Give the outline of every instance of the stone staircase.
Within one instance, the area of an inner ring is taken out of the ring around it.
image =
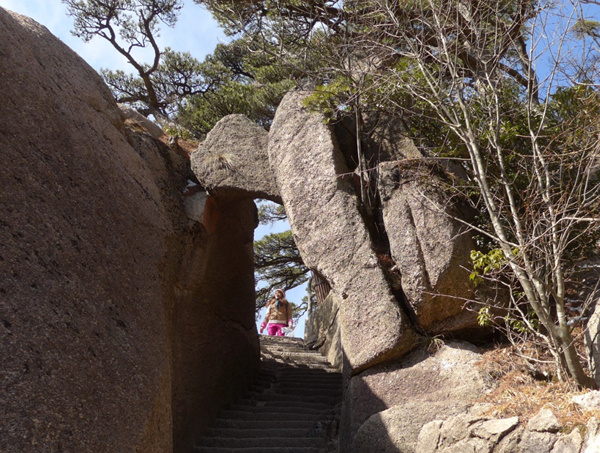
[[[194,452],[199,453],[327,453],[336,451],[337,424],[342,395],[342,377],[319,353],[305,349],[303,340],[298,338],[261,336],[261,370],[257,380],[246,398],[221,413],[215,424],[197,443]]]

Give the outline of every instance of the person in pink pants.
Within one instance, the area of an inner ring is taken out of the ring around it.
[[[275,336],[284,336],[282,329],[285,327],[293,327],[292,311],[292,307],[288,300],[285,297],[285,292],[281,289],[276,289],[274,295],[274,297],[267,302],[266,307],[267,311],[264,319],[261,325],[260,334],[267,328],[268,335]]]

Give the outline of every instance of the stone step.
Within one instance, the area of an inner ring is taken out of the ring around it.
[[[307,378],[305,379],[282,379],[273,384],[272,387],[281,388],[285,387],[290,388],[299,388],[322,389],[341,389],[342,385],[342,382],[337,380],[327,381],[311,380]]]
[[[249,390],[250,392],[257,393],[262,393],[270,390],[274,385],[275,384],[271,383],[267,385],[252,385]]]
[[[298,352],[299,353],[269,353],[261,355],[261,361],[264,362],[286,360],[292,360],[294,364],[301,364],[304,362],[315,362],[323,364],[328,365],[327,360],[323,357],[319,355],[311,354],[306,354]]]
[[[243,438],[263,438],[267,437],[272,438],[311,437],[323,437],[327,434],[323,429],[309,428],[310,429],[294,428],[256,428],[252,429],[248,428],[212,428],[207,430],[205,435],[208,437],[230,438],[234,438],[238,439]]]
[[[270,392],[279,389],[295,389],[318,390],[329,390],[333,392],[339,391],[342,387],[341,382],[320,382],[298,381],[292,380],[294,381],[286,381],[274,383],[265,386],[253,385],[250,390],[251,391],[257,393]]]
[[[308,350],[302,347],[294,348],[286,348],[273,347],[262,350],[263,355],[267,356],[270,355],[291,355],[299,357],[315,358],[324,359],[326,360],[324,356],[323,356],[317,352]]]
[[[285,370],[281,370],[279,374],[276,377],[277,380],[309,380],[313,382],[321,381],[332,382],[342,382],[342,378],[341,374],[333,372],[328,373],[326,372],[321,372],[321,369],[312,369],[307,371],[305,370],[297,371],[299,370],[291,371]]]
[[[256,384],[269,383],[274,382],[277,378],[277,377],[274,373],[272,376],[266,377],[259,377],[253,382]]]
[[[296,414],[309,414],[317,416],[326,415],[331,409],[317,409],[308,407],[297,407],[288,405],[276,406],[248,406],[235,404],[229,409],[223,411],[223,415],[233,413],[231,412],[240,413],[242,412],[260,414],[260,413],[285,414],[293,413]]]
[[[299,338],[287,337],[281,337],[265,335],[261,335],[260,340],[261,346],[267,346],[271,347],[276,346],[300,346],[305,347],[305,343],[304,343],[303,339]]]
[[[327,363],[320,362],[299,361],[290,359],[278,358],[277,359],[273,358],[274,359],[270,359],[270,364],[265,364],[265,366],[270,366],[275,367],[285,365],[292,365],[296,366],[300,370],[309,370],[307,371],[315,370],[328,369],[332,372],[340,371],[332,367],[326,368],[330,365]]]
[[[265,335],[260,335],[260,340],[261,344],[269,344],[273,343],[278,344],[300,344],[304,345],[304,341],[302,338],[294,337],[285,337]]]
[[[341,402],[342,388],[342,378],[339,370],[332,367],[318,352],[306,350],[302,340],[286,337],[261,337],[261,370],[250,391],[243,399],[221,413],[220,417],[199,441],[194,451],[198,453],[327,453],[327,432],[334,415],[336,405]]]
[[[261,356],[277,355],[284,354],[305,354],[314,352],[315,351],[310,351],[305,348],[301,346],[286,347],[282,347],[274,345],[275,346],[271,346],[261,347]]]
[[[340,384],[315,384],[307,383],[303,384],[294,382],[281,382],[273,385],[269,387],[265,387],[263,391],[271,392],[283,389],[300,390],[304,390],[311,391],[309,390],[320,391],[330,391],[333,393],[339,393],[342,388],[341,382]]]
[[[321,422],[316,422],[312,420],[301,421],[295,420],[244,420],[220,419],[213,425],[215,429],[219,428],[244,429],[304,429],[308,430],[313,429],[321,429],[325,424]]]
[[[317,448],[326,446],[326,440],[322,437],[279,437],[275,438],[271,437],[245,438],[232,438],[210,437],[203,437],[197,446],[239,448],[243,447],[246,448],[256,447],[254,448],[283,447],[308,447]]]
[[[277,380],[286,379],[303,379],[307,378],[316,380],[320,379],[334,381],[339,380],[341,383],[342,377],[337,372],[337,370],[333,369],[326,371],[323,370],[323,367],[319,367],[315,368],[304,368],[298,369],[294,372],[283,370],[277,375]]]
[[[322,403],[299,401],[295,400],[291,401],[263,400],[259,401],[259,400],[244,399],[235,404],[240,406],[259,407],[295,407],[293,408],[301,407],[325,410],[331,408],[331,404],[326,403]]]
[[[310,351],[304,344],[298,343],[291,343],[289,344],[283,343],[270,342],[262,344],[261,351],[266,352],[277,350],[282,350],[303,351]]]
[[[254,411],[239,411],[227,410],[222,412],[222,418],[241,420],[258,420],[262,421],[279,420],[310,421],[318,422],[319,421],[324,421],[330,414],[326,412],[323,412],[319,414],[309,413],[280,412],[274,411],[262,411],[258,412]]]
[[[277,372],[277,377],[301,376],[305,376],[329,378],[341,378],[342,377],[338,370],[331,368],[324,367],[320,368],[310,368],[310,369],[298,367],[285,366],[280,368]]]
[[[261,362],[277,361],[284,360],[293,360],[293,364],[302,364],[302,362],[315,362],[323,364],[327,366],[329,364],[325,357],[312,353],[299,353],[266,353],[261,356]]]
[[[263,356],[267,357],[270,355],[276,356],[279,355],[293,355],[301,357],[303,356],[308,357],[324,357],[319,354],[301,347],[288,348],[272,347],[268,348],[270,349],[263,349],[261,352]]]
[[[289,387],[285,387],[281,388],[277,387],[278,388],[273,389],[273,393],[277,394],[286,395],[314,396],[323,396],[327,397],[331,396],[336,397],[341,397],[342,392],[341,387],[335,390],[314,388],[316,389],[309,388]]]
[[[254,398],[259,399],[265,401],[298,401],[328,404],[333,405],[341,399],[334,395],[305,396],[301,395],[289,394],[267,393],[251,393],[247,396],[250,398]]]
[[[287,376],[298,376],[309,375],[315,377],[333,378],[334,377],[341,378],[341,373],[336,369],[331,367],[325,366],[318,368],[309,368],[294,366],[280,366],[276,373],[276,377]]]
[[[339,377],[331,378],[323,377],[318,375],[313,377],[307,376],[281,375],[273,384],[279,385],[283,384],[286,385],[296,385],[298,386],[311,385],[324,386],[322,385],[337,387],[335,386],[342,387],[343,380]]]
[[[260,372],[256,379],[257,382],[266,381],[271,381],[275,379],[276,379],[276,373],[272,371],[267,372]]]
[[[288,447],[243,447],[239,448],[225,447],[196,447],[194,450],[195,453],[327,453],[325,448]]]

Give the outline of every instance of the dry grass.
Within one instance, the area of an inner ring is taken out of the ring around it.
[[[551,409],[563,427],[563,431],[568,432],[578,426],[583,426],[593,417],[600,418],[600,410],[584,410],[578,405],[571,401],[573,396],[587,393],[579,390],[569,382],[560,382],[553,378],[551,372],[552,368],[550,364],[539,363],[534,367],[510,346],[497,348],[485,353],[478,365],[485,375],[495,383],[495,389],[478,401],[492,405],[486,415],[500,418],[518,416],[521,423],[525,424],[543,408]],[[528,351],[541,360],[548,359],[530,347]],[[547,380],[539,380],[534,377],[548,376]]]
[[[180,147],[188,156],[190,155],[198,148],[199,142],[194,140],[185,139],[179,138],[178,143]]]

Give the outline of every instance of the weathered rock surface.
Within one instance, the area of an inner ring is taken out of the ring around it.
[[[346,393],[343,411],[346,426],[343,435],[343,444],[347,447],[356,434],[356,441],[366,443],[365,438],[361,441],[358,435],[359,429],[372,415],[396,406],[424,404],[427,408],[431,404],[445,403],[449,408],[449,412],[467,405],[479,397],[487,388],[483,377],[475,364],[481,357],[474,346],[463,342],[453,342],[445,345],[433,355],[429,355],[425,349],[415,350],[395,365],[384,365],[372,368],[352,378]],[[409,445],[417,442],[413,427],[412,435],[405,435],[402,445]],[[372,419],[370,425],[379,424],[378,430],[382,430],[387,422],[379,421],[384,419],[383,415],[376,419]],[[426,422],[428,416],[425,412],[421,414]]]
[[[583,264],[580,268],[588,268],[581,275],[582,280],[577,289],[579,301],[579,306],[584,306],[588,301],[592,301],[593,312],[586,326],[585,333],[585,342],[587,347],[590,352],[590,372],[597,386],[600,386],[600,287],[597,285],[600,280],[600,258],[596,257]],[[580,314],[585,317],[585,312]]]
[[[558,420],[550,409],[543,409],[530,420],[527,425],[527,429],[531,431],[542,432],[557,432],[561,427]]]
[[[415,344],[415,335],[408,321],[391,292],[383,272],[371,247],[371,241],[358,209],[356,196],[349,180],[342,177],[347,168],[332,132],[321,115],[309,112],[302,107],[302,101],[306,95],[300,92],[289,92],[278,108],[269,136],[269,157],[286,210],[295,241],[307,266],[316,270],[331,283],[332,289],[341,302],[340,318],[342,343],[349,365],[356,371],[385,360],[403,355]]]
[[[430,167],[405,164],[398,162],[386,162],[379,165],[380,179],[379,189],[383,205],[383,216],[392,255],[400,271],[402,288],[415,312],[420,326],[432,335],[477,327],[476,312],[467,310],[465,301],[473,297],[473,289],[469,281],[470,253],[475,247],[470,235],[462,224],[451,217],[460,214],[441,187],[439,180]]]
[[[267,152],[268,132],[244,116],[239,114],[225,116],[217,123],[207,136],[205,140],[192,155],[192,169],[202,185],[208,189],[211,194],[220,198],[264,198],[280,203],[281,200],[269,162]]]
[[[544,409],[525,427],[521,426],[517,417],[496,419],[476,414],[477,410],[473,408],[471,412],[457,415],[450,418],[435,420],[425,425],[420,432],[416,449],[416,453],[451,453],[474,452],[505,453],[592,453],[600,451],[600,444],[596,435],[598,431],[598,423],[597,419],[591,419],[588,423],[585,430],[586,434],[584,439],[579,429],[575,429],[567,434],[563,434],[558,431],[554,416],[549,409]]]
[[[383,114],[372,118],[364,118],[363,130],[368,130],[369,134],[363,134],[362,141],[362,152],[366,161],[371,163],[380,162],[396,161],[406,159],[421,158],[423,156],[412,140],[406,136],[403,122],[400,118],[392,117]],[[353,172],[358,166],[358,155],[356,139],[356,124],[354,118],[346,117],[335,123],[333,127],[339,145],[344,155],[349,169]]]
[[[118,104],[120,110],[125,120],[125,123],[133,129],[141,130],[151,135],[153,138],[158,139],[165,135],[164,131],[159,126],[142,115],[137,111],[131,107],[124,104]]]
[[[353,440],[352,448],[354,452],[359,453],[375,452],[380,453],[414,453],[419,435],[423,426],[432,421],[453,416],[465,411],[469,404],[459,401],[426,402],[420,401],[397,405],[369,417],[365,423],[361,425]]]
[[[253,233],[256,217],[256,208],[252,200],[215,200],[209,197],[210,209],[205,210],[204,221],[211,229],[203,229],[196,235],[184,236],[173,254],[177,264],[172,268],[174,296],[172,318],[173,390],[173,417],[175,424],[174,438],[177,442],[175,451],[187,452],[195,437],[201,434],[223,408],[239,398],[251,383],[258,368],[259,346],[254,317]]]
[[[367,126],[372,129],[371,136],[373,142],[369,148],[370,154],[375,158],[377,162],[396,161],[406,159],[422,158],[423,156],[412,140],[406,136],[403,126],[403,122],[399,118],[389,117],[379,118],[374,123]]]
[[[493,419],[464,413],[449,418],[444,421],[436,420],[424,426],[419,436],[416,453],[431,453],[439,451],[449,452],[470,451],[491,451],[488,446],[497,444],[518,427],[519,421],[517,417],[502,419]]]
[[[306,320],[305,329],[305,343],[308,348],[317,350],[335,367],[341,369],[343,358],[343,350],[341,340],[339,317],[340,303],[334,294],[330,292],[323,302],[319,304]]]
[[[597,418],[593,418],[586,424],[585,448],[581,449],[583,453],[600,453],[600,422]]]
[[[237,205],[216,205],[218,231],[211,235],[197,221],[190,229],[182,198],[188,164],[143,130],[128,130],[111,94],[96,72],[38,23],[0,8],[0,66],[3,100],[0,104],[0,182],[0,358],[0,451],[10,453],[53,451],[160,452],[183,451],[197,428],[250,382],[258,364],[258,346],[253,314],[252,235],[255,213],[251,200]]]
[[[572,401],[583,409],[586,410],[600,410],[600,391],[594,390],[595,391],[590,391],[581,395],[577,395],[572,398]]]

